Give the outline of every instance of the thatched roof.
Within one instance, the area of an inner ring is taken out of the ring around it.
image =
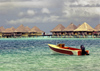
[[[74,31],[77,27],[73,24],[72,23],[66,27],[63,31]]]
[[[35,26],[28,32],[35,32],[42,33],[44,32],[37,27]]]
[[[3,32],[1,30],[0,28],[0,32]]]
[[[13,32],[27,32],[26,28],[22,25],[21,25]]]
[[[3,32],[5,29],[2,25],[0,28],[0,32]]]
[[[100,24],[99,24],[93,29],[97,29],[95,30],[100,31]]]
[[[25,27],[26,31],[30,32],[28,31],[32,30],[27,26]]]
[[[63,30],[64,29],[66,28],[61,24],[58,25],[53,29],[49,32],[59,32]]]
[[[80,25],[80,24],[76,27],[78,28]]]
[[[85,22],[76,29],[73,31],[97,31],[94,29],[89,25]]]
[[[13,27],[9,28],[8,28],[3,31],[3,33],[13,33],[15,30],[15,28]]]

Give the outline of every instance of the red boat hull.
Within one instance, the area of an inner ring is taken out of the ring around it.
[[[49,46],[52,50],[59,53],[72,55],[74,54],[70,51],[58,49],[54,48]]]

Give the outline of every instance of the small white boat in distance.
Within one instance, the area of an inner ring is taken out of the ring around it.
[[[65,46],[65,44],[57,44],[59,45],[48,44],[49,47],[53,52],[62,54],[73,55],[78,55],[78,56],[82,55],[82,50],[81,49],[69,47]],[[87,50],[86,51],[89,55],[89,50]]]

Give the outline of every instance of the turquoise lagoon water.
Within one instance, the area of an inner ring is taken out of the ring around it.
[[[86,39],[79,38],[81,39],[73,38],[44,38],[46,39],[42,38],[10,38],[6,39],[0,39],[0,71],[100,71],[100,39],[98,38],[92,39],[94,38],[84,38]],[[78,56],[62,55],[52,54],[52,53],[47,44],[56,44],[57,42],[61,43],[65,43],[67,47],[68,46],[79,48],[81,44],[85,46],[87,50],[90,50],[90,55],[88,56]]]

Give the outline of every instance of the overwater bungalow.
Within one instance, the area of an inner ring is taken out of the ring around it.
[[[80,24],[76,27],[78,28],[81,24]]]
[[[30,33],[29,36],[41,36],[42,34],[44,32],[37,27],[35,26],[28,32]]]
[[[85,22],[76,29],[73,31],[79,35],[83,35],[85,37],[87,35],[93,35],[93,32],[96,31],[96,30],[89,25]]]
[[[77,27],[72,23],[66,27],[63,31],[65,34],[66,35],[70,35],[68,36],[74,35],[74,32],[73,32]]]
[[[0,28],[1,31],[5,30],[5,29],[2,25]]]
[[[63,38],[68,37],[81,37],[79,36],[84,37],[89,37],[87,36],[91,37],[89,36],[98,37],[100,36],[100,24],[99,24],[94,28],[93,28],[85,22],[81,25],[79,24],[80,25],[76,26],[72,23],[67,26],[66,28],[61,24],[58,25],[50,31],[50,33],[51,31],[53,36],[51,37],[65,37]],[[36,36],[36,37],[39,36],[43,36],[41,35],[50,36],[52,35],[45,35],[45,32],[39,29],[39,28],[35,26],[31,29],[27,26],[25,27],[22,25],[21,25],[16,29],[13,27],[5,29],[2,25],[2,27],[0,27],[0,38],[5,37],[5,38],[12,37],[29,37],[33,36],[31,37]]]
[[[23,25],[20,25],[14,32],[15,37],[28,37],[28,31],[26,29]]]
[[[62,31],[66,28],[61,24],[58,25],[53,29],[49,32],[52,32],[52,36],[53,35],[59,36],[64,34]]]
[[[8,37],[6,38],[10,37],[13,37],[14,35],[15,28],[13,27],[5,29],[2,33],[3,35],[3,37]]]
[[[100,34],[100,24],[98,24],[94,29],[98,30],[94,33],[98,38]]]
[[[30,29],[27,25],[25,28],[27,32],[28,30],[28,33],[31,29],[31,27]]]
[[[0,28],[0,38],[2,38],[3,34],[2,33],[5,29],[2,25]]]
[[[95,30],[100,31],[100,24],[99,24],[93,29],[97,29]]]
[[[0,38],[2,38],[2,32],[0,28]]]

